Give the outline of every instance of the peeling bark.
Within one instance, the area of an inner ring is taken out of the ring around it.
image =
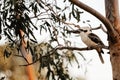
[[[113,26],[113,27],[119,35],[120,35],[120,22],[119,11],[118,0],[105,0],[105,4],[106,16],[108,20],[109,18],[109,20]],[[110,48],[110,55],[112,67],[113,76],[113,80],[120,80],[120,36],[119,37],[118,35],[117,38],[117,42],[115,43],[113,43],[113,40],[110,44],[109,42]]]
[[[22,43],[20,49],[21,52],[26,59],[28,63],[32,63],[32,55],[25,50],[26,44],[24,39],[22,39]],[[27,67],[26,65],[26,69],[28,76],[29,80],[37,80],[37,78],[35,74],[34,66],[32,65],[28,65]],[[20,31],[21,37],[25,36],[24,35],[24,33],[21,29]]]

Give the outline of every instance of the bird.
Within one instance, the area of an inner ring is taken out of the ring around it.
[[[93,48],[96,49],[97,52],[102,63],[104,63],[104,61],[101,53],[104,53],[102,49],[102,48],[106,46],[104,44],[101,40],[96,34],[92,33],[91,29],[89,28],[82,28],[78,30],[80,30],[79,33],[80,31],[81,40],[82,40],[84,44],[87,44],[85,45],[89,48]]]

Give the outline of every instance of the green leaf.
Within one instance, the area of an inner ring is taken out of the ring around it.
[[[44,24],[48,25],[46,26],[51,26],[46,20]]]
[[[46,6],[50,6],[51,4],[48,3]]]
[[[31,31],[28,27],[28,33],[30,33],[32,37],[36,40],[36,39],[32,31],[32,29]]]
[[[69,20],[71,20],[71,14],[73,13],[69,13]]]
[[[29,21],[36,30],[38,30],[38,28],[34,25],[29,16],[25,13],[24,16],[25,14],[25,19]]]
[[[10,27],[6,21],[5,22],[5,26],[6,24],[7,28],[11,28]]]
[[[74,9],[72,12],[73,17],[76,18]]]
[[[62,1],[65,2],[66,2],[66,0]]]
[[[44,9],[43,5],[40,3],[38,3],[40,7]]]
[[[9,33],[12,38],[13,36],[13,34],[12,34],[10,29],[8,29],[8,33]]]
[[[31,3],[29,6],[30,7],[28,8],[33,7],[34,3]]]
[[[55,4],[56,9],[61,10],[61,8],[56,5]]]
[[[74,4],[72,4],[72,11],[74,11]]]
[[[78,52],[79,55],[85,60],[87,59],[84,57],[82,53]]]
[[[0,16],[0,35],[2,32],[2,20]]]
[[[42,31],[43,28],[47,33],[47,30],[45,26],[41,25],[40,26],[40,35]]]
[[[76,18],[79,23],[80,19],[80,13],[78,9],[76,11],[77,16],[76,14]]]
[[[66,21],[66,17],[65,12],[63,16],[62,15],[62,20]]]
[[[50,33],[51,37],[52,35],[52,33],[49,27],[48,28],[48,29]]]
[[[37,3],[34,8],[34,12],[36,15],[38,8],[37,7]]]
[[[76,18],[79,23],[80,20],[80,16],[79,12],[76,12],[77,14]]]
[[[29,40],[35,43],[37,43],[37,41],[32,39]]]
[[[8,10],[5,10],[3,13],[3,19],[6,20],[8,14]]]
[[[55,22],[56,20],[56,16],[52,13],[51,12],[51,16],[54,20]]]
[[[25,13],[24,15],[26,20],[30,21],[30,17]]]
[[[13,42],[14,42],[14,39],[13,41],[11,37],[4,29],[4,33],[8,38],[9,39]]]

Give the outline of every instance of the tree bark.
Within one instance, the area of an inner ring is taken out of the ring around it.
[[[27,40],[26,42],[23,38],[22,40],[22,43],[20,49],[21,52],[28,62],[28,63],[32,63],[32,55],[28,52],[27,52],[25,48],[27,45],[26,44]],[[28,75],[28,79],[31,80],[37,80],[37,78],[35,74],[34,66],[32,65],[28,65],[27,67],[26,65],[26,70]],[[21,37],[25,36],[24,35],[24,33],[21,29],[20,31]]]
[[[111,42],[109,42],[110,53],[110,57],[112,66],[113,78],[113,80],[120,80],[120,36],[118,36],[117,35],[117,40],[114,44],[114,41],[111,40]],[[119,34],[120,35],[120,22],[119,11],[118,0],[105,0],[105,7],[106,13],[106,17],[111,23],[114,29],[115,31],[116,29],[117,34]]]

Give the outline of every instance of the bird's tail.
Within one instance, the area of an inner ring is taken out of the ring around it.
[[[98,53],[100,59],[103,64],[104,62],[104,61],[101,53]]]
[[[97,50],[99,57],[102,63],[104,63],[104,60],[101,53],[103,53],[102,49],[98,49],[100,50]]]

